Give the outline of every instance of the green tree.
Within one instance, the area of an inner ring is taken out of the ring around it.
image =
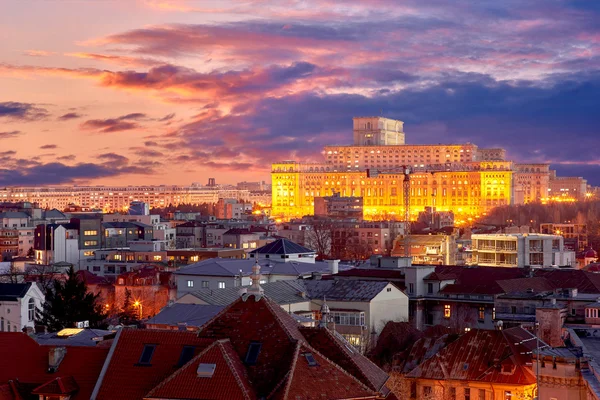
[[[123,305],[122,310],[119,314],[119,322],[124,325],[130,325],[139,323],[138,316],[138,312],[131,300],[131,292],[129,289],[125,289],[125,297]]]
[[[51,331],[57,331],[75,326],[78,321],[89,321],[90,327],[98,328],[103,327],[106,316],[102,306],[98,300],[99,295],[88,292],[86,284],[82,281],[71,267],[67,273],[67,279],[64,281],[55,279],[46,294],[45,301],[42,307],[38,314],[40,317],[38,323],[45,326]]]

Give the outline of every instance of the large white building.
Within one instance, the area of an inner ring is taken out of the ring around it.
[[[472,243],[473,261],[475,265],[484,266],[513,267],[523,267],[527,266],[536,267],[567,266],[575,266],[576,259],[574,251],[565,250],[563,237],[558,235],[540,234],[517,233],[513,234],[472,234]]]

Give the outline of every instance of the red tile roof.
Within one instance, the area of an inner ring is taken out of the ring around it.
[[[464,335],[441,350],[434,356],[422,363],[406,376],[410,378],[474,381],[511,385],[530,385],[536,382],[535,376],[526,364],[528,358],[531,363],[531,356],[520,354],[529,350],[526,345],[515,345],[515,333],[510,330],[499,331],[495,330],[482,330],[474,329]],[[511,328],[515,329],[522,330],[522,328]]]
[[[58,377],[46,383],[39,386],[32,391],[33,394],[46,395],[68,395],[76,392],[79,388],[74,378],[70,376],[62,377]]]
[[[144,397],[147,399],[209,399],[248,400],[257,398],[248,380],[246,371],[237,354],[228,340],[220,340],[213,343],[180,369],[161,383]],[[215,364],[216,366],[213,376],[209,377],[198,377],[197,370],[199,364]]]
[[[357,379],[309,346],[298,342],[293,355],[291,367],[283,380],[269,398],[276,400],[294,400],[298,399],[307,400],[336,399],[376,399],[378,394],[364,385]],[[318,365],[310,366],[306,354],[310,353]]]
[[[440,293],[445,294],[474,294],[491,295],[504,293],[503,289],[497,282],[501,280],[520,278],[525,277],[525,271],[520,268],[484,267],[474,267],[472,268],[464,268],[456,280],[454,284],[449,284],[443,287]]]
[[[307,328],[301,328],[302,333],[310,345],[326,357],[338,365],[358,379],[372,390],[379,391],[383,388],[389,377],[385,372],[367,358],[362,355],[346,342],[334,335],[329,329],[319,328]]]
[[[24,333],[8,333],[0,332],[0,353],[3,360],[11,360],[11,363],[0,363],[0,383],[4,383],[18,379],[20,383],[34,385],[30,389],[53,381],[57,378],[74,380],[80,389],[70,397],[74,400],[89,399],[108,352],[108,348],[94,347],[66,346],[67,352],[55,373],[48,373],[48,356],[50,349],[57,346],[42,346]]]
[[[519,278],[506,280],[502,280],[497,282],[499,286],[503,289],[504,293],[523,293],[530,289],[537,293],[554,290],[554,285],[544,277],[534,277],[530,278]]]
[[[196,333],[184,331],[152,330],[141,330],[124,328],[119,332],[111,350],[113,354],[107,361],[107,369],[99,384],[99,388],[96,400],[130,400],[141,399],[155,387],[178,369],[177,364],[179,360],[184,346],[196,346],[195,355],[210,345],[214,341],[196,337]],[[152,344],[156,346],[149,365],[142,365],[138,364],[145,344]]]

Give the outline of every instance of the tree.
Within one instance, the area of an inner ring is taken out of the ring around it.
[[[125,291],[125,297],[123,305],[122,310],[119,314],[119,322],[124,325],[130,325],[139,323],[138,317],[138,313],[133,302],[131,300],[131,291],[126,288]]]
[[[331,251],[333,223],[331,221],[323,220],[316,220],[311,224],[310,229],[306,232],[305,241],[305,246],[317,252],[317,257],[321,259],[329,257]]]
[[[40,317],[38,323],[45,326],[51,331],[57,331],[75,326],[78,321],[89,321],[90,327],[102,328],[106,316],[102,306],[98,300],[99,294],[88,293],[86,284],[81,281],[72,266],[67,273],[67,278],[65,281],[59,280],[54,280],[46,295],[45,301],[41,309],[38,313]]]

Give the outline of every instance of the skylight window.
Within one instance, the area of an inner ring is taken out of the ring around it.
[[[214,374],[216,368],[216,364],[209,364],[201,363],[198,365],[197,372],[197,376],[203,378],[211,378]]]
[[[308,352],[303,354],[307,361],[309,366],[313,367],[314,366],[318,366],[318,364],[313,355],[311,355],[313,354]]]
[[[154,350],[155,352],[156,345],[152,344],[145,344],[140,358],[138,364],[147,365],[149,365],[153,356]]]
[[[248,348],[247,353],[245,359],[245,364],[248,365],[255,365],[257,361],[262,345],[262,343],[258,342],[251,342]]]

